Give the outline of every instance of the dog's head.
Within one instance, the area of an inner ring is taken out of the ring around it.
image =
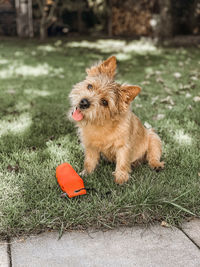
[[[107,120],[114,120],[118,116],[123,113],[127,111],[130,103],[138,94],[141,90],[139,86],[127,85],[121,85],[115,82],[114,78],[116,71],[116,57],[112,56],[106,60],[88,69],[86,69],[87,75],[85,80],[75,85],[70,94],[70,97],[73,110],[72,111],[72,118],[76,121],[82,122],[81,121],[93,123],[98,124],[103,124]]]

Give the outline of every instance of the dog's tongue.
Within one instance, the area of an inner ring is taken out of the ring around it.
[[[81,121],[83,119],[83,115],[79,109],[76,109],[72,114],[72,118],[76,121]]]

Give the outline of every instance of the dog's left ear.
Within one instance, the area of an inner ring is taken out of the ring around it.
[[[135,85],[121,85],[120,90],[120,94],[123,100],[126,104],[128,104],[133,101],[136,96],[140,93],[141,89],[139,86]]]
[[[106,60],[99,64],[99,65],[91,67],[90,69],[86,69],[87,74],[90,76],[95,76],[99,74],[104,74],[108,76],[109,78],[113,79],[115,75],[116,67],[116,58],[115,56],[111,56]]]

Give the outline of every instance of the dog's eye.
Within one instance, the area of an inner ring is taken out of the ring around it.
[[[89,90],[93,89],[93,88],[92,84],[88,84],[87,87]]]
[[[101,99],[101,103],[100,101],[101,105],[102,105],[106,107],[107,105],[108,107],[108,101],[104,99]]]

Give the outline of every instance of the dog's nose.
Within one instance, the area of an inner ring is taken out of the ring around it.
[[[90,101],[89,103],[88,99],[85,98],[81,100],[79,104],[79,106],[81,109],[85,109],[89,108],[90,104]]]

